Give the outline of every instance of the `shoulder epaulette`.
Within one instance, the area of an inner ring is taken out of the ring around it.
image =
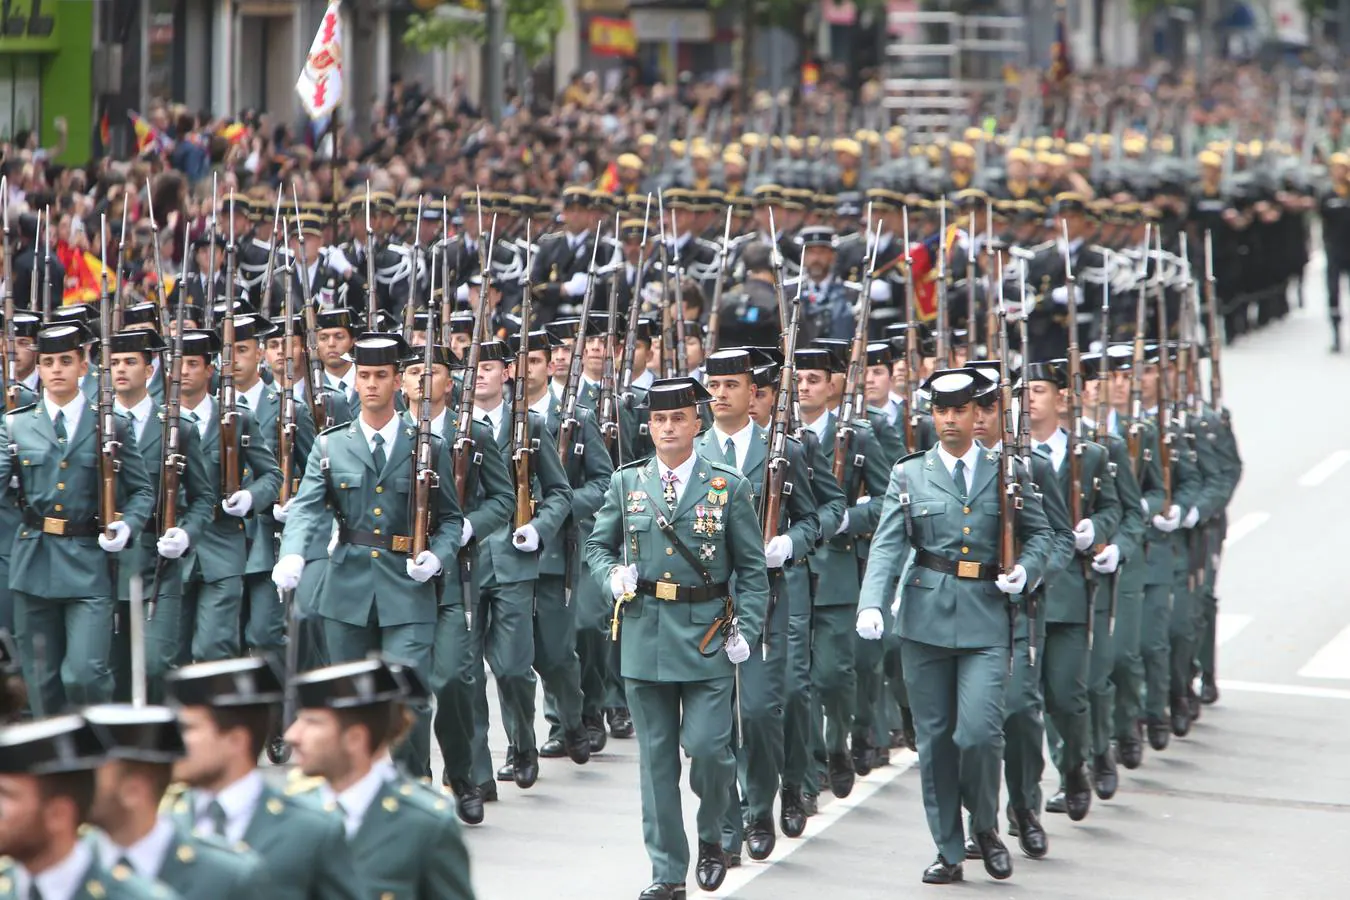
[[[341,430],[348,429],[351,423],[340,424],[334,425],[320,431],[320,434],[326,435],[333,434]]]
[[[645,457],[636,459],[621,465],[616,471],[621,471],[645,465],[648,461],[650,457]]]
[[[285,796],[292,797],[314,792],[324,783],[324,779],[320,777],[308,777],[300,776],[289,778],[284,790]],[[298,773],[300,769],[293,770]]]
[[[705,458],[704,461],[714,470],[736,476],[738,479],[745,480],[743,473],[737,468],[721,462],[716,462]]]
[[[12,416],[21,413],[33,411],[37,409],[38,404],[35,402],[27,405],[17,407],[6,414]]]
[[[923,457],[927,452],[927,450],[919,450],[901,457],[897,462],[897,464]]]

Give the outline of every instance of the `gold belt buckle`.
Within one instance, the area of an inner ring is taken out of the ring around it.
[[[402,553],[408,553],[411,549],[411,538],[408,536],[395,535],[391,537],[391,547],[392,551]]]
[[[957,562],[957,578],[978,579],[980,575],[981,564],[974,561],[962,560]]]
[[[664,601],[673,601],[677,599],[678,585],[675,583],[664,581],[656,581],[655,595],[657,599]]]
[[[64,536],[66,531],[67,520],[59,518],[49,517],[44,517],[42,528],[43,533],[53,535]]]

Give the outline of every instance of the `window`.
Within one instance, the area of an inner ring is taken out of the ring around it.
[[[39,56],[30,54],[0,54],[0,140],[10,141],[19,131],[36,129],[40,121],[40,111],[41,61]]]

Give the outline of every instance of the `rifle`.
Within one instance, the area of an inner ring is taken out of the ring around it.
[[[409,296],[404,311],[403,333],[410,343],[414,327],[416,304],[416,297],[420,256],[420,228],[415,226],[412,231],[413,238],[410,256],[412,269],[409,278]],[[419,193],[417,217],[420,223],[422,211],[423,197]],[[427,303],[430,308],[430,296]],[[429,333],[428,342],[432,337]]]
[[[666,296],[665,305],[670,312],[674,333],[674,345],[675,371],[678,376],[688,375],[688,349],[686,343],[685,317],[682,299],[682,285],[684,272],[682,268],[677,270],[675,285],[678,293],[675,297]],[[671,209],[671,232],[676,242],[678,242],[679,232],[675,211]],[[691,241],[695,238],[691,235]]]
[[[860,293],[861,312],[857,318],[843,394],[843,402],[837,427],[832,469],[836,481],[843,486],[846,463],[850,456],[854,432],[853,421],[856,416],[865,415],[865,399],[862,399],[865,388],[864,372],[866,363],[867,343],[867,330],[870,307],[870,288],[878,250],[881,223],[878,221],[878,231],[872,247],[872,256],[863,280]],[[798,278],[798,298],[805,279]]]
[[[1103,298],[1100,318],[1101,348],[1097,378],[1097,389],[1096,402],[1093,414],[1094,422],[1094,440],[1105,448],[1108,442],[1110,431],[1108,426],[1109,410],[1107,395],[1109,388],[1110,282],[1110,264],[1113,252],[1107,248],[1097,248],[1102,252],[1105,263],[1105,276],[1103,280]],[[1119,571],[1109,574],[1109,587],[1108,633],[1113,636],[1117,616],[1119,581]]]
[[[208,273],[207,293],[204,314],[204,329],[213,331],[214,325],[214,306],[216,291],[217,272],[216,267],[216,239],[218,219],[217,199],[218,195],[217,176],[213,174],[213,185],[212,210],[209,222]],[[233,316],[232,305],[226,314]],[[231,228],[233,228],[233,217],[231,217]]]
[[[186,313],[186,301],[181,297],[175,311],[175,327],[165,382],[165,400],[163,415],[158,517],[162,533],[176,526],[177,502],[180,482],[186,466],[186,459],[181,446],[181,401],[184,333]],[[164,568],[166,564],[165,558],[157,554],[154,574],[147,611],[148,618],[152,618],[159,595]]]
[[[37,226],[34,241],[34,258],[30,283],[30,298],[29,309],[36,311],[40,309],[38,304],[39,296],[40,279],[38,273],[38,263],[37,244],[42,232],[42,216],[40,212],[37,217]],[[41,309],[44,325],[50,321],[50,308]]]
[[[222,496],[227,499],[240,488],[239,423],[233,368],[235,336],[235,320],[233,310],[233,298],[227,298],[227,306],[221,322],[221,349],[219,357],[220,425],[219,443],[220,449],[220,473]],[[230,234],[226,252],[227,286],[233,273],[235,250],[234,218],[232,208],[230,214]]]
[[[1084,519],[1082,458],[1083,454],[1081,401],[1083,386],[1077,319],[1078,306],[1076,277],[1073,272],[1068,240],[1067,223],[1062,223],[1063,253],[1068,304],[1068,411],[1069,423],[1067,443],[1067,455],[1070,477],[1068,503],[1071,521],[1074,527]],[[1084,578],[1088,585],[1087,632],[1087,645],[1090,653],[1093,643],[1093,625],[1096,585],[1090,565],[1090,556],[1079,555]]]
[[[1145,348],[1147,305],[1147,283],[1148,249],[1150,244],[1152,223],[1146,223],[1142,257],[1144,270],[1139,282],[1135,311],[1136,315],[1132,354],[1132,364],[1130,384],[1130,425],[1127,435],[1127,444],[1134,472],[1138,477],[1143,461],[1143,434],[1144,430],[1142,396],[1142,371],[1145,359]]]
[[[1017,512],[1023,508],[1022,486],[1017,472],[1014,446],[1017,439],[1012,400],[1012,384],[1009,371],[1006,309],[1002,285],[1001,263],[998,267],[997,305],[998,315],[998,345],[1000,404],[1003,422],[1002,447],[999,464],[999,571],[1004,574],[1011,573],[1017,564],[1016,520]],[[1009,602],[1010,649],[1015,646],[1016,619],[1016,604]],[[1035,631],[1035,622],[1028,618],[1029,634]],[[991,351],[995,346],[995,335],[989,334]],[[1011,674],[1013,659],[1010,652],[1009,669]]]
[[[366,262],[367,294],[367,312],[366,325],[367,329],[373,331],[376,327],[377,300],[375,266],[375,255],[376,251],[375,236],[371,221],[371,194],[370,183],[367,178],[366,185],[365,210],[365,226],[367,245]],[[427,342],[431,344],[431,337],[428,333]]]
[[[44,323],[50,322],[53,314],[51,283],[51,269],[50,265],[51,251],[51,241],[50,234],[51,230],[50,211],[49,207],[45,210],[46,227],[43,233],[44,237],[43,275],[42,284],[43,319]],[[36,251],[35,253],[35,269],[36,267]],[[106,258],[106,249],[103,256]]]
[[[1169,349],[1167,345],[1168,328],[1165,290],[1161,283],[1161,270],[1163,262],[1160,235],[1155,233],[1157,270],[1156,274],[1158,282],[1155,287],[1156,312],[1158,317],[1159,337],[1159,375],[1157,387],[1157,402],[1160,448],[1160,461],[1164,493],[1163,516],[1168,515],[1172,505],[1172,478],[1171,465],[1173,454],[1172,415],[1168,377]]]
[[[167,337],[169,333],[170,315],[164,285],[164,277],[159,236],[159,225],[154,216],[152,194],[147,183],[146,188],[148,215],[151,227],[153,251],[156,270],[156,286],[161,332]],[[186,287],[184,281],[187,275],[187,262],[189,254],[185,248],[184,261],[180,276],[180,306],[184,301]]]
[[[1019,400],[1019,418],[1016,429],[1005,429],[1005,438],[1010,432],[1016,444],[1015,452],[1023,461],[1028,478],[1034,478],[1031,441],[1030,402],[1029,380],[1022,378]],[[1019,300],[1023,312],[1018,318],[1018,329],[1021,351],[1025,358],[1029,345],[1029,335],[1025,311],[1028,307],[1026,277],[1028,263],[1035,258],[1035,252],[1014,246],[1009,252],[1018,262]],[[1028,592],[1025,605],[1028,622],[1028,657],[1030,666],[1036,666],[1038,651],[1037,645],[1038,599],[1034,588]],[[1011,388],[1004,398],[1005,415],[1010,408],[1011,392]]]
[[[611,280],[605,337],[605,355],[598,408],[600,431],[615,468],[622,462],[619,453],[619,422],[616,396],[615,347],[617,324],[617,306],[619,295],[619,273],[626,271],[622,259],[611,270]],[[620,229],[620,215],[616,214],[615,241],[619,243]],[[634,297],[638,296],[635,288]]]
[[[968,223],[968,241],[966,267],[967,323],[966,356],[967,360],[975,359],[977,309],[975,275],[975,241],[976,237],[975,224],[975,212],[971,210]]]
[[[442,196],[442,219],[443,225],[442,248],[442,283],[440,344],[448,349],[451,345],[451,320],[453,313],[454,295],[451,289],[452,277],[450,262],[450,246],[448,200]],[[434,338],[429,329],[426,339],[429,344]],[[427,324],[430,329],[430,316]],[[430,296],[427,303],[430,308]],[[369,327],[374,328],[373,322]]]
[[[17,337],[15,321],[14,284],[15,280],[12,265],[13,256],[11,251],[9,217],[9,195],[7,181],[0,178],[0,201],[3,205],[3,243],[0,247],[5,281],[5,292],[3,302],[4,328],[4,358],[0,373],[3,378],[4,402],[6,412],[11,412],[18,406],[20,388],[17,373]]]
[[[1207,309],[1208,327],[1207,327],[1210,352],[1210,406],[1222,416],[1226,425],[1228,413],[1223,407],[1222,394],[1222,381],[1220,365],[1220,353],[1222,342],[1220,335],[1215,287],[1216,281],[1213,268],[1212,233],[1207,228],[1204,238],[1205,268],[1205,289],[1204,298]]]
[[[307,387],[310,405],[317,430],[323,430],[335,425],[335,419],[323,394],[324,366],[319,352],[317,333],[318,329],[317,312],[311,297],[307,268],[307,249],[301,219],[297,192],[293,181],[292,188],[296,231],[300,246],[300,252],[295,260],[296,275],[300,284],[304,308],[307,376]]]
[[[938,254],[936,329],[936,366],[951,366],[950,342],[950,328],[947,286],[947,239],[946,206],[944,202],[939,211]]]
[[[277,423],[277,457],[282,476],[278,504],[284,507],[293,494],[294,436],[297,429],[294,389],[295,375],[295,361],[293,351],[294,325],[294,300],[292,268],[289,263],[284,268],[286,282],[283,292],[283,360],[283,390],[281,394],[281,405]],[[287,229],[283,221],[281,227],[284,240]],[[275,247],[275,230],[272,241]],[[271,282],[269,277],[268,288]]]
[[[919,350],[918,322],[916,317],[907,205],[902,210],[902,234],[905,281],[905,313],[906,331],[904,388],[905,402],[904,440],[907,452],[914,452],[917,446],[919,414],[913,402],[917,388],[917,378],[921,362]]]
[[[717,351],[720,328],[720,308],[730,251],[730,237],[732,214],[732,207],[727,206],[723,240],[719,259],[718,274],[715,282],[711,309],[708,320],[707,353],[710,354]]]
[[[98,463],[100,485],[98,518],[106,536],[111,537],[110,526],[118,520],[116,475],[120,468],[118,456],[121,446],[117,437],[114,407],[114,392],[111,356],[112,301],[110,296],[106,266],[100,274],[100,327],[104,336],[100,344],[100,366],[98,376],[98,431],[101,450]],[[118,554],[106,553],[110,582],[115,593],[118,582]],[[105,213],[101,218],[101,234],[102,258],[106,259],[107,239],[107,219]]]
[[[269,244],[269,254],[265,275],[263,296],[259,315],[271,315],[271,299],[274,287],[275,261],[276,257],[277,235],[283,231],[283,222],[280,212],[282,200],[282,189],[279,184],[274,212],[274,219]],[[287,242],[283,248],[283,254],[288,246]],[[287,267],[288,272],[293,271]],[[287,289],[291,288],[288,283]]]
[[[658,207],[658,223],[662,260],[662,305],[661,338],[662,358],[661,369],[663,378],[670,378],[676,376],[676,368],[672,337],[670,294],[670,273],[671,255],[666,233],[663,199],[663,194],[659,191],[657,195]]]
[[[596,258],[601,239],[597,229],[589,264],[587,285],[583,295],[579,316],[579,327],[569,362],[568,376],[561,404],[561,420],[557,442],[561,462],[565,471],[572,458],[580,456],[583,448],[577,440],[577,431],[580,425],[577,416],[577,399],[582,375],[586,332],[597,279]],[[522,333],[519,349],[519,358],[528,358],[528,333]],[[524,394],[522,367],[518,366],[518,376],[522,383],[519,393]]]
[[[533,503],[531,495],[531,471],[530,456],[535,450],[535,443],[530,437],[528,413],[529,405],[524,386],[524,374],[518,371],[512,398],[512,439],[513,447],[512,460],[514,468],[516,499],[514,517],[514,527],[519,530],[533,519]],[[528,348],[529,330],[532,311],[531,269],[532,257],[530,234],[530,222],[526,222],[526,248],[525,283],[521,306],[521,320],[519,346],[522,353]]]
[[[432,427],[432,387],[435,343],[434,313],[429,304],[427,328],[420,385],[420,399],[417,434],[413,459],[412,538],[411,557],[414,561],[428,546],[431,527],[433,492],[439,487],[440,479],[433,456]],[[466,388],[464,393],[472,396],[473,388]]]
[[[623,352],[620,368],[620,400],[626,405],[630,404],[632,399],[632,381],[634,376],[631,363],[635,353],[637,329],[640,312],[642,279],[647,245],[649,237],[648,230],[652,194],[648,193],[646,199],[646,206],[644,214],[643,229],[635,275],[635,281],[630,297]],[[658,205],[661,197],[658,193]]]
[[[125,196],[123,202],[121,228],[119,235],[117,255],[115,264],[114,309],[114,316],[113,323],[114,333],[122,331],[123,325],[122,259],[124,251],[128,209]],[[108,262],[105,256],[101,261],[105,269]]]

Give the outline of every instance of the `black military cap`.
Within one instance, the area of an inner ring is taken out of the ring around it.
[[[204,312],[203,308],[191,303],[186,303],[183,308],[183,317],[185,322],[192,322],[200,324],[204,322]],[[171,304],[171,312],[176,318],[178,303]]]
[[[983,388],[983,379],[968,369],[947,369],[935,371],[925,382],[923,388],[930,394],[933,406],[940,408],[951,408],[965,405],[973,401]]]
[[[756,205],[775,205],[783,203],[783,187],[775,183],[768,183],[757,186],[752,193],[753,200]]]
[[[76,321],[68,323],[50,325],[41,329],[37,334],[36,348],[37,354],[57,354],[82,349],[86,343],[95,338],[82,323]]]
[[[387,310],[383,309],[377,309],[375,313],[375,321],[366,323],[368,331],[385,332],[390,332],[398,330],[401,324],[397,318]],[[439,296],[439,289],[437,293]]]
[[[122,312],[122,323],[124,328],[136,325],[152,324],[159,325],[159,308],[154,302],[143,302],[128,306]]]
[[[1078,213],[1085,213],[1088,208],[1087,200],[1083,195],[1070,191],[1055,195],[1054,203],[1057,214]]]
[[[169,764],[186,755],[186,751],[176,713],[166,706],[153,706],[137,707],[121,704],[108,704],[85,708],[81,714],[92,725],[107,748],[108,758],[148,763]]]
[[[346,329],[354,335],[358,333],[360,316],[354,311],[348,308],[339,307],[319,311],[316,318],[316,323],[319,330],[338,328]]]
[[[110,338],[110,354],[145,353],[155,353],[162,352],[168,348],[156,330],[149,329],[135,329],[116,333]]]
[[[1108,369],[1112,371],[1130,371],[1133,367],[1133,346],[1127,342],[1108,345],[1107,351]]]
[[[665,209],[670,210],[693,210],[697,208],[692,191],[679,187],[665,190],[662,198]]]
[[[92,335],[97,335],[99,318],[99,311],[89,303],[81,303],[62,306],[52,310],[52,323],[78,322],[87,328]]]
[[[978,188],[967,188],[952,195],[952,199],[959,208],[970,209],[981,207],[989,201],[988,193]]]
[[[867,344],[866,351],[866,366],[890,366],[893,360],[893,356],[890,343],[885,342],[876,342]]]
[[[413,332],[425,332],[429,330],[431,317],[427,310],[413,312],[411,330]]]
[[[777,387],[781,368],[775,364],[755,367],[752,371],[752,381],[756,388],[762,388]]]
[[[0,730],[0,772],[41,776],[94,770],[107,760],[107,749],[94,727],[80,715],[64,715],[7,726]]]
[[[818,338],[812,342],[812,347],[825,350],[831,355],[832,372],[845,372],[849,364],[852,346],[851,341],[839,339],[832,339]]]
[[[574,185],[563,188],[562,199],[564,208],[584,209],[591,208],[593,201],[593,194],[589,189],[583,186]]]
[[[421,221],[440,222],[443,218],[443,211],[440,197],[427,197],[424,201],[421,212]]]
[[[631,218],[621,221],[619,228],[620,240],[641,240],[645,231],[643,219]]]
[[[655,380],[648,390],[646,398],[646,408],[651,411],[665,411],[697,406],[710,402],[712,398],[706,389],[698,380],[688,377]]]
[[[545,326],[548,333],[561,342],[566,340],[573,339],[577,336],[580,322],[578,318],[572,317],[568,318],[557,319]]]
[[[286,326],[286,318],[283,314],[269,318],[273,330],[269,333],[268,337],[283,337]],[[305,335],[305,318],[303,314],[297,313],[292,315],[292,329],[294,335]]]
[[[301,674],[291,680],[291,685],[296,693],[296,703],[302,708],[352,709],[398,701],[404,697],[403,683],[382,659],[375,657],[326,667]]]
[[[857,192],[845,192],[838,195],[837,201],[834,211],[835,215],[841,217],[860,217],[864,210],[864,203],[862,195]]]
[[[801,228],[794,239],[799,247],[825,247],[833,249],[836,245],[837,239],[837,233],[835,229],[826,225],[812,225]]]
[[[237,315],[233,316],[234,326],[234,336],[236,341],[257,340],[264,340],[273,333],[273,325],[268,319],[255,315],[247,315]],[[223,338],[223,322],[220,327]]]
[[[803,348],[795,350],[794,357],[794,367],[800,371],[818,370],[829,372],[834,371],[834,363],[833,356],[828,350],[821,348]]]
[[[1058,363],[1053,362],[1037,362],[1029,363],[1023,367],[1022,377],[1028,382],[1042,381],[1054,383],[1060,390],[1067,386],[1066,372]]]
[[[283,683],[272,663],[264,657],[246,657],[193,664],[170,671],[165,677],[166,694],[172,702],[180,706],[235,707],[261,706],[282,703],[284,696]]]
[[[653,337],[659,330],[654,320],[644,317],[639,319],[635,330],[636,340],[650,343]]]
[[[750,373],[753,368],[754,359],[749,351],[744,349],[727,349],[717,351],[707,356],[704,362],[704,370],[708,376],[729,376]]]
[[[219,337],[216,332],[204,329],[186,329],[183,333],[182,352],[184,356],[198,356],[211,360],[220,350],[221,345]]]
[[[464,366],[464,361],[449,348],[441,345],[435,345],[431,348],[433,365],[440,365],[452,370]],[[401,361],[404,367],[425,363],[425,356],[426,344],[422,343],[410,347],[410,353]]]
[[[24,337],[35,338],[44,325],[40,316],[30,312],[16,311],[13,318],[16,337]],[[4,316],[0,316],[1,323]]]
[[[401,335],[375,332],[368,332],[361,335],[354,343],[352,356],[356,365],[369,367],[388,366],[398,366],[401,360],[409,354],[408,346]]]
[[[254,216],[257,212],[252,200],[247,195],[232,191],[222,196],[220,203],[220,210],[227,212],[232,212],[249,217]]]
[[[451,315],[450,324],[452,334],[457,334],[472,335],[475,323],[475,318],[473,312],[456,312]]]
[[[299,227],[293,226],[291,230],[292,237],[298,237],[302,235],[306,237],[318,237],[322,236],[323,217],[314,213],[302,213],[294,218]]]
[[[706,330],[704,325],[699,321],[687,319],[683,321],[683,326],[686,339],[694,338],[702,340],[705,335]]]
[[[527,336],[527,352],[540,351],[550,351],[556,346],[548,330],[541,329],[529,332]],[[518,333],[509,336],[508,341],[509,349],[513,357],[520,355],[520,337]]]
[[[223,249],[227,242],[226,236],[218,232],[203,231],[192,238],[191,243],[194,250],[199,250],[209,248],[213,241],[217,247]]]
[[[228,313],[236,316],[252,314],[256,312],[244,294],[241,298],[220,300],[213,305],[213,321],[220,322]]]
[[[508,345],[503,341],[497,340],[483,341],[480,345],[479,358],[480,362],[500,362],[504,364],[510,362],[513,358]]]

